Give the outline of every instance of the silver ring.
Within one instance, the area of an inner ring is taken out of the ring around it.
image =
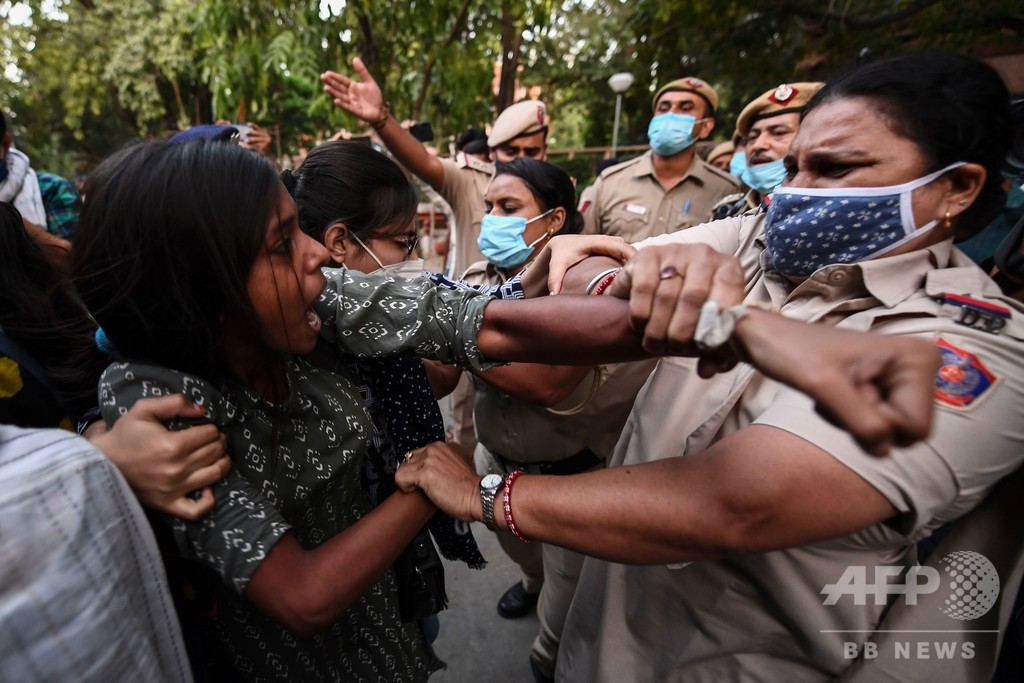
[[[677,269],[673,266],[669,265],[661,269],[659,273],[659,280],[666,280],[671,279],[680,275]]]

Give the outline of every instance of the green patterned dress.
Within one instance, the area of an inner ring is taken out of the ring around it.
[[[203,420],[216,423],[227,436],[234,467],[226,479],[215,487],[215,510],[195,523],[169,517],[179,551],[214,571],[222,580],[212,625],[219,657],[247,681],[424,681],[440,664],[424,641],[418,626],[399,620],[394,577],[390,570],[330,627],[309,639],[298,640],[291,632],[242,598],[247,582],[276,541],[289,529],[304,548],[314,548],[357,521],[370,507],[359,477],[372,427],[358,391],[347,379],[312,365],[300,358],[290,358],[285,365],[290,397],[275,406],[235,382],[218,385],[168,369],[131,362],[110,365],[100,382],[100,402],[106,421],[111,424],[140,398],[181,392],[208,410]],[[315,307],[323,322],[323,338],[341,351],[358,356],[375,356],[409,351],[468,367],[488,367],[475,345],[486,297],[473,292],[438,290],[427,281],[369,277],[343,270],[327,270],[328,285]]]

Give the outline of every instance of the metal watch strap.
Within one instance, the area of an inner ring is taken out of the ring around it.
[[[494,503],[501,486],[493,489],[480,488],[480,494],[482,506],[482,520],[486,527],[493,531],[497,531],[498,529],[494,514]]]

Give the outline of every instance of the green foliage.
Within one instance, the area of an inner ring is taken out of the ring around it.
[[[133,136],[165,135],[169,130],[221,118],[273,125],[285,152],[345,128],[361,131],[365,126],[338,110],[322,91],[318,76],[328,68],[350,73],[352,57],[362,57],[392,103],[396,117],[430,120],[442,146],[467,125],[485,125],[494,118],[494,84],[503,59],[513,54],[519,84],[546,101],[554,117],[550,140],[555,148],[610,145],[615,98],[605,82],[612,73],[630,70],[637,82],[624,96],[619,145],[644,144],[655,85],[685,75],[697,75],[715,84],[722,98],[716,136],[726,138],[742,105],[770,87],[787,80],[821,78],[854,59],[928,47],[970,51],[980,46],[1021,46],[1024,18],[1018,0],[858,0],[520,0],[128,0],[0,0],[0,65],[9,77],[0,80],[0,103],[11,115],[12,130],[40,167],[70,174],[90,165]],[[596,157],[583,155],[563,162],[588,179]]]

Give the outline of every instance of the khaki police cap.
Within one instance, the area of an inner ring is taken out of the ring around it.
[[[700,79],[692,77],[686,77],[669,82],[658,89],[652,101],[652,108],[656,113],[658,100],[664,93],[672,91],[687,91],[695,93],[704,99],[710,106],[712,111],[708,114],[713,115],[715,110],[718,108],[719,100],[717,93],[711,85]]]
[[[495,121],[487,141],[489,147],[495,148],[514,139],[547,131],[549,121],[545,106],[542,102],[535,100],[525,100],[512,105],[505,109]]]
[[[706,158],[706,162],[710,163],[717,158],[725,155],[734,153],[735,147],[732,141],[723,142],[713,148]]]
[[[773,89],[766,92],[751,102],[742,110],[737,121],[737,134],[744,138],[748,135],[753,123],[761,119],[780,114],[802,111],[810,99],[824,84],[819,82],[798,82],[779,85]]]

